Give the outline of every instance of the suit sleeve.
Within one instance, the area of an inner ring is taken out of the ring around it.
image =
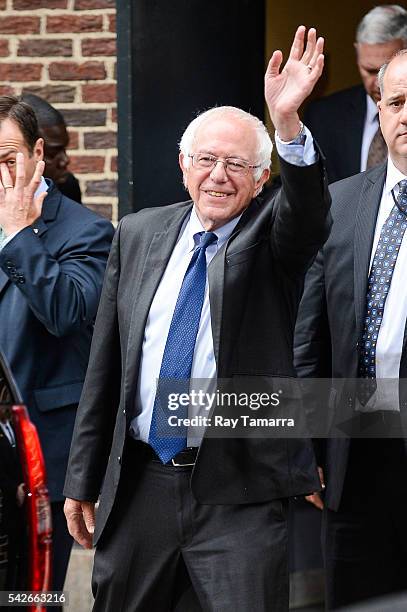
[[[275,212],[271,229],[271,247],[274,257],[287,274],[294,277],[303,275],[311,264],[320,248],[328,237],[331,225],[330,207],[331,199],[328,189],[326,175],[321,155],[319,161],[309,166],[294,166],[280,158],[282,188],[276,197],[274,208]]]
[[[306,276],[304,292],[299,308],[295,331],[294,348],[294,363],[298,376],[302,377],[323,378],[330,378],[332,373],[331,362],[331,343],[327,313],[324,278],[323,251],[321,250]]]
[[[77,223],[74,230],[67,228],[67,235],[56,256],[49,252],[40,236],[36,235],[30,226],[22,230],[3,248],[0,254],[0,267],[21,292],[35,316],[51,334],[61,337],[77,331],[86,323],[91,323],[96,314],[107,259],[113,234],[113,226],[104,219],[93,216],[86,218],[82,224]]]
[[[304,293],[300,304],[295,331],[294,342],[294,366],[299,377],[306,378],[325,378],[330,379],[332,374],[331,360],[331,342],[327,312],[324,277],[323,251],[321,250],[306,276]],[[324,385],[316,383],[315,385],[310,381],[304,388],[304,405],[311,423],[314,418],[319,420],[321,405],[329,409],[329,389]],[[326,443],[323,439],[317,438],[313,442],[318,465],[323,466],[325,462]]]
[[[122,365],[117,308],[117,294],[120,272],[120,259],[119,248],[122,223],[120,223],[114,237],[106,271],[93,337],[88,368],[76,418],[64,491],[65,496],[78,500],[97,501],[108,462],[120,399],[121,369]]]

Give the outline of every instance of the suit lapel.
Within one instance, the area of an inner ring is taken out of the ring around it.
[[[9,278],[1,268],[0,269],[0,294],[7,285],[10,280]]]
[[[208,279],[211,321],[213,344],[216,363],[219,364],[219,356],[220,338],[222,317],[223,301],[224,273],[224,264],[226,248],[229,241],[227,241],[212,260],[208,267]]]
[[[135,288],[129,332],[124,383],[126,402],[131,398],[136,386],[138,378],[137,372],[146,322],[152,301],[162,277],[177,240],[184,220],[191,209],[190,205],[188,208],[183,207],[175,212],[165,231],[154,234],[148,249],[140,281]]]
[[[354,286],[356,326],[358,337],[360,336],[365,312],[365,308],[368,278],[371,251],[374,235],[377,216],[382,194],[384,182],[386,174],[386,165],[384,164],[374,169],[366,175],[361,191],[356,215],[354,245]]]

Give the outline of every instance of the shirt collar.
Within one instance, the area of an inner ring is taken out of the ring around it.
[[[40,195],[42,193],[48,190],[49,187],[45,179],[42,175],[40,184],[38,187],[34,195],[34,197],[36,197]]]
[[[189,252],[194,250],[197,243],[196,236],[198,233],[206,231],[197,215],[195,205],[192,208],[188,229],[188,250]],[[217,236],[217,241],[216,246],[218,251],[224,243],[228,240],[240,219],[243,213],[242,213],[214,231]]]
[[[399,182],[406,179],[406,175],[396,168],[390,156],[388,156],[387,167],[387,171],[385,187],[385,192],[389,195],[394,189],[396,198],[398,194],[398,188],[396,188]]]
[[[378,108],[376,104],[369,95],[366,94],[367,98],[366,118],[366,122],[369,124],[377,121],[378,117]]]

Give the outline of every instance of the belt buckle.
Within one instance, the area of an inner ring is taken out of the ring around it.
[[[180,462],[176,460],[176,456],[171,459],[171,462],[172,466],[177,467],[191,467],[195,465],[196,459],[196,454],[192,462]],[[185,450],[194,450],[189,448]]]
[[[195,465],[195,461],[192,463],[179,463],[175,461],[175,458],[173,458],[172,457],[171,462],[174,467],[184,467],[193,466]]]

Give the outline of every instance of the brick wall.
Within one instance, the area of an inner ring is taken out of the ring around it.
[[[70,138],[69,153],[71,160],[70,169],[80,181],[83,201],[86,205],[113,220],[117,219],[116,69],[115,0],[0,0],[0,94],[31,92],[45,98],[63,113],[69,128]]]

